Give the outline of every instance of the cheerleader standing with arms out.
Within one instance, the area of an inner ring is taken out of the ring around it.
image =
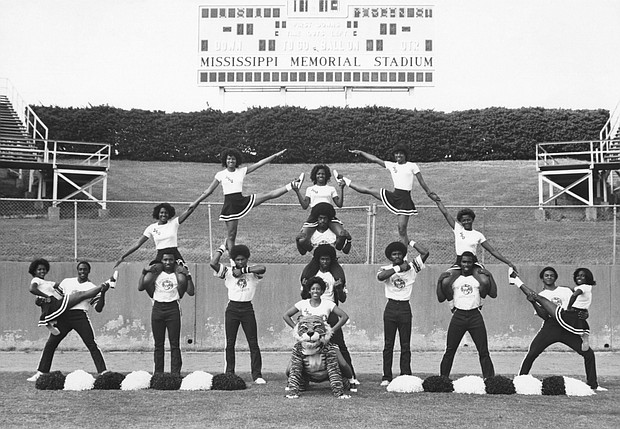
[[[226,168],[216,174],[212,183],[191,206],[196,206],[210,195],[211,195],[221,182],[224,196],[224,204],[218,220],[225,222],[227,231],[226,248],[230,251],[235,244],[239,220],[249,213],[253,207],[261,204],[266,201],[280,197],[293,188],[293,182],[302,183],[300,178],[286,185],[269,192],[246,196],[242,194],[245,176],[282,155],[287,150],[285,149],[261,160],[247,167],[241,167],[243,160],[241,152],[235,149],[226,149],[222,155],[222,166]]]
[[[406,245],[410,242],[407,232],[409,217],[419,214],[411,197],[413,185],[413,177],[417,178],[420,185],[432,201],[438,197],[429,188],[424,180],[417,164],[407,161],[408,155],[406,148],[397,145],[392,151],[395,162],[385,161],[375,156],[360,150],[348,150],[354,154],[359,155],[385,168],[390,172],[394,185],[394,191],[389,191],[384,188],[371,188],[358,185],[334,171],[334,175],[338,181],[343,180],[347,186],[360,193],[372,195],[383,203],[389,211],[397,216],[399,241]]]

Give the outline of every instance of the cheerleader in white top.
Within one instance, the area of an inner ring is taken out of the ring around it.
[[[184,267],[177,266],[175,258],[173,253],[164,253],[161,261],[153,261],[151,267],[155,264],[162,264],[162,270],[153,281],[146,278],[152,270],[144,269],[139,280],[138,291],[146,290],[152,301],[151,323],[154,342],[154,373],[164,373],[165,336],[167,331],[170,346],[171,360],[171,373],[180,374],[182,366],[182,361],[180,345],[181,321],[180,300],[186,293],[191,296],[195,295],[193,288],[188,288],[187,277],[183,271]]]
[[[490,287],[489,282],[495,282],[490,272],[484,269],[483,265],[478,260],[477,256],[478,245],[480,245],[493,256],[516,271],[516,266],[498,251],[494,249],[482,233],[472,228],[476,216],[473,210],[465,208],[458,211],[456,221],[448,211],[438,196],[435,201],[440,211],[453,231],[455,243],[455,250],[457,257],[455,263],[444,273],[439,277],[437,285],[437,295],[439,302],[447,301],[451,303],[452,299],[452,283],[461,273],[460,261],[464,252],[471,252],[474,256],[474,261],[473,276],[485,287]]]
[[[91,267],[87,261],[80,261],[77,266],[77,277],[64,279],[57,287],[64,299],[59,300],[52,296],[49,297],[54,310],[47,315],[48,319],[40,322],[48,323],[50,319],[57,318],[57,327],[59,333],[50,335],[44,347],[40,360],[37,372],[27,380],[35,382],[41,375],[50,371],[55,351],[64,338],[73,330],[77,332],[88,349],[95,364],[98,373],[101,374],[107,370],[103,356],[95,341],[94,332],[87,312],[92,305],[97,312],[101,312],[105,305],[105,295],[111,284],[112,279],[97,287],[88,279]]]
[[[596,284],[592,272],[586,268],[577,268],[572,275],[576,286],[572,288],[573,293],[568,303],[568,311],[575,310],[579,311],[584,310],[588,311],[592,301],[592,289]],[[590,348],[589,343],[590,328],[587,320],[577,317],[567,318],[566,326],[562,326],[571,332],[581,336],[582,340],[582,350],[586,351]]]
[[[252,208],[272,199],[278,198],[293,188],[293,182],[301,183],[301,177],[286,185],[269,192],[246,196],[242,194],[245,176],[282,155],[286,149],[265,158],[247,167],[241,167],[243,160],[241,152],[235,149],[227,149],[222,153],[221,164],[225,169],[217,173],[212,183],[192,205],[197,205],[212,194],[221,182],[224,196],[224,203],[218,220],[225,222],[227,231],[226,248],[230,251],[235,244],[237,233],[238,221],[250,212]]]
[[[412,323],[412,315],[410,300],[415,282],[419,273],[426,267],[425,262],[430,254],[427,248],[414,242],[410,245],[420,254],[413,258],[412,262],[408,262],[405,258],[408,250],[407,245],[400,242],[392,242],[385,248],[385,256],[390,261],[389,265],[382,266],[377,274],[377,280],[384,285],[387,301],[383,315],[384,329],[383,374],[381,386],[386,386],[391,382],[393,375],[392,368],[394,347],[397,333],[399,334],[400,348],[400,375],[411,375],[411,353],[410,346]]]
[[[41,314],[40,321],[44,320],[47,312],[48,312],[44,306],[44,304],[52,302],[51,301],[50,297],[54,297],[57,301],[62,301],[63,296],[58,289],[58,283],[44,279],[50,269],[50,265],[47,260],[42,258],[33,260],[31,263],[28,271],[33,277],[30,284],[30,293],[37,296],[35,303],[41,307]],[[53,335],[58,335],[60,332],[56,326],[56,319],[44,324]]]
[[[488,338],[485,324],[480,310],[482,306],[483,299],[487,296],[497,298],[497,290],[493,283],[488,289],[479,283],[473,275],[474,255],[468,251],[463,253],[461,260],[461,271],[459,277],[452,283],[454,300],[453,314],[447,331],[446,348],[440,366],[440,375],[449,377],[456,352],[465,333],[469,333],[475,345],[479,355],[479,360],[482,371],[483,378],[488,378],[495,375],[494,367],[488,349]]]
[[[180,266],[187,267],[184,259],[178,249],[178,231],[179,227],[194,211],[199,203],[194,202],[179,216],[175,218],[176,212],[174,207],[168,203],[161,203],[154,207],[152,217],[158,221],[146,227],[144,233],[133,246],[125,252],[117,262],[114,267],[115,268],[121,263],[130,255],[140,248],[144,243],[150,239],[154,241],[157,253],[156,260],[161,261],[165,253],[173,253],[176,264]],[[155,264],[153,268],[153,276],[147,277],[147,281],[152,283],[161,271],[161,264]],[[187,270],[187,282],[191,284],[187,287],[195,288],[191,274]]]
[[[41,315],[38,324],[40,326],[46,326],[52,335],[60,335],[60,330],[56,327],[58,317],[78,303],[86,299],[93,298],[99,293],[101,288],[97,287],[87,291],[76,291],[68,295],[64,293],[57,282],[45,280],[45,277],[50,269],[50,264],[46,259],[40,258],[31,262],[28,272],[33,276],[30,285],[30,292],[37,297],[35,304],[41,307]]]
[[[235,374],[235,348],[239,325],[242,327],[249,345],[252,377],[256,384],[266,384],[262,376],[262,359],[258,341],[257,325],[252,300],[256,292],[258,285],[266,271],[265,266],[257,265],[249,266],[248,262],[250,255],[250,249],[244,245],[234,245],[229,252],[235,266],[230,268],[220,263],[220,259],[225,251],[223,244],[217,250],[210,263],[217,276],[223,279],[228,292],[229,301],[225,313],[226,355],[226,373]]]
[[[543,325],[530,344],[527,354],[521,364],[519,375],[529,374],[536,359],[546,348],[555,343],[562,343],[569,347],[583,357],[587,383],[592,389],[603,391],[608,390],[598,385],[595,354],[591,348],[583,349],[583,344],[580,336],[565,329],[561,325],[557,317],[558,309],[561,316],[565,314],[572,295],[571,288],[555,285],[559,273],[552,267],[548,266],[542,269],[539,276],[543,283],[543,290],[537,293],[525,285],[513,271],[510,275],[510,282],[521,289],[533,306],[537,315],[544,320]],[[588,317],[588,311],[578,311],[574,312],[580,320]]]
[[[324,279],[318,276],[308,279],[307,281],[310,298],[299,301],[284,314],[283,319],[289,327],[295,328],[296,322],[291,318],[299,312],[299,317],[314,315],[321,317],[327,322],[332,314],[337,317],[337,321],[331,328],[333,333],[338,332],[344,324],[348,321],[349,317],[335,302],[329,299],[322,299],[322,295],[326,292],[328,286]],[[343,376],[351,380],[355,377],[349,362],[343,355],[342,350],[339,349],[337,353],[340,367]],[[357,379],[354,386],[352,384],[351,389],[356,390]],[[339,344],[334,342],[332,337],[332,343]],[[290,373],[287,369],[287,375]]]
[[[150,239],[154,241],[157,253],[156,259],[161,262],[164,252],[172,251],[177,262],[184,260],[177,248],[178,244],[178,231],[179,227],[193,212],[198,204],[192,204],[179,216],[175,218],[176,212],[174,207],[168,203],[161,203],[154,207],[152,216],[157,222],[151,224],[144,230],[143,234],[133,246],[126,251],[116,263],[115,267],[122,263],[130,255],[140,248],[144,243]]]
[[[413,188],[413,182],[414,176],[429,198],[435,199],[436,195],[430,190],[424,180],[417,164],[407,161],[408,155],[407,149],[402,146],[397,146],[391,151],[395,162],[386,161],[360,150],[348,150],[354,154],[359,155],[385,168],[390,172],[394,185],[394,191],[389,191],[384,188],[372,188],[362,186],[352,183],[350,179],[338,174],[334,170],[334,175],[338,181],[343,180],[346,185],[358,192],[371,195],[382,202],[389,211],[397,216],[399,240],[406,245],[410,244],[407,229],[410,216],[419,214],[411,197],[411,192]]]
[[[345,184],[343,180],[339,182],[340,195],[335,187],[327,184],[331,178],[331,172],[328,166],[323,164],[318,164],[313,167],[311,171],[310,178],[314,185],[307,187],[304,198],[301,194],[300,187],[303,181],[294,184],[293,189],[297,196],[301,206],[305,210],[310,208],[311,212],[307,220],[303,225],[301,232],[297,238],[298,245],[307,250],[311,245],[311,239],[318,226],[318,216],[314,208],[319,204],[323,203],[342,208],[344,200],[344,190]],[[337,236],[336,247],[337,250],[342,250],[346,247],[346,254],[350,250],[351,240],[350,234],[344,229],[343,223],[335,216],[335,212],[329,224],[329,228]],[[299,177],[303,179],[303,174]]]
[[[327,289],[327,285],[321,277],[313,277],[307,280],[310,298],[299,301],[284,314],[283,319],[293,329],[296,324],[292,318],[295,314],[299,313],[300,317],[313,315],[322,317],[326,322],[329,317],[332,312],[338,317],[338,322],[332,328],[333,332],[339,329],[348,321],[349,317],[341,308],[337,306],[335,302],[329,299],[320,299]]]

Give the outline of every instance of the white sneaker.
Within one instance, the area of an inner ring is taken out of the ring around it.
[[[604,392],[609,390],[608,389],[601,386],[599,386],[596,389],[596,391]]]
[[[339,184],[343,181],[337,177],[340,175],[338,174],[337,170],[334,169],[333,171],[333,175],[335,180],[337,183],[338,184]]]
[[[390,383],[390,381],[388,380],[383,380],[380,384],[380,386],[385,387],[389,385]]]
[[[334,175],[336,178],[336,180],[339,185],[343,182],[344,182],[346,186],[350,186],[351,180],[343,176],[341,177],[343,178],[339,178],[339,175],[337,171],[335,169],[334,171]]]
[[[350,385],[350,391],[353,392],[357,392],[358,390],[358,386],[360,385],[359,381],[355,378],[351,378],[349,381]]]
[[[300,189],[304,181],[305,175],[306,174],[302,172],[299,177],[298,180],[299,183],[298,183],[297,187]]]
[[[110,288],[114,289],[116,286],[117,281],[118,277],[118,272],[116,269],[108,282]]]
[[[28,378],[27,381],[32,382],[36,382],[40,377],[43,373],[39,371],[37,371],[34,375]]]
[[[509,284],[514,285],[515,285],[515,276],[513,276],[514,272],[513,268],[512,267],[508,267]]]
[[[266,384],[266,382],[262,377],[261,379],[260,377],[255,380],[254,381],[255,384]]]

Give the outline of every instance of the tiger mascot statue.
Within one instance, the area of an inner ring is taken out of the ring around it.
[[[332,331],[330,326],[319,316],[302,316],[299,320],[294,331],[294,336],[297,341],[293,348],[291,359],[287,372],[288,376],[287,398],[298,398],[300,392],[307,389],[309,382],[320,382],[329,381],[334,396],[341,399],[347,399],[351,397],[344,392],[350,389],[349,380],[341,375],[340,364],[347,365],[340,353],[338,346],[330,342]]]

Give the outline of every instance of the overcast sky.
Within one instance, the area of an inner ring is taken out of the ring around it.
[[[8,78],[28,103],[35,104],[79,107],[104,104],[121,108],[190,112],[211,108],[223,110],[243,110],[251,106],[298,105],[312,108],[324,105],[344,106],[344,94],[288,94],[285,98],[278,94],[228,94],[222,99],[217,89],[197,86],[198,30],[198,6],[210,3],[200,0],[0,0],[0,77]],[[613,108],[620,99],[620,0],[435,0],[427,3],[435,5],[435,88],[416,88],[412,95],[354,93],[349,102],[350,106],[378,105],[447,111],[503,106],[513,108],[533,106],[576,109]],[[246,4],[261,4],[255,0],[247,0]],[[412,0],[410,4],[425,4]]]

